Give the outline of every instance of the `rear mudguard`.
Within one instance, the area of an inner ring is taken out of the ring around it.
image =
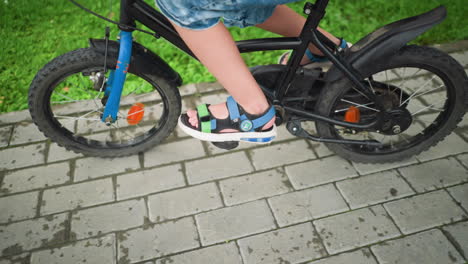
[[[404,19],[387,25],[371,33],[356,43],[349,49],[345,50],[344,57],[345,61],[354,67],[361,76],[367,76],[380,64],[385,62],[389,57],[408,43],[423,33],[441,22],[445,19],[447,12],[445,6],[440,6],[428,12],[417,16]],[[328,72],[325,81],[332,82],[344,77],[343,73],[334,65]]]
[[[164,60],[147,48],[137,42],[133,42],[132,49],[132,54],[129,67],[129,71],[151,74],[161,77],[179,87],[182,83],[182,79],[179,74],[170,67]],[[112,59],[116,61],[118,57],[120,44],[118,42],[109,40],[108,43],[108,58]],[[105,54],[105,47],[106,43],[104,39],[89,39],[90,46],[100,53]]]

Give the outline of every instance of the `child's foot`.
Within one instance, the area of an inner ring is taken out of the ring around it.
[[[243,141],[255,143],[270,143],[276,136],[276,128],[274,124],[275,118],[275,110],[273,106],[269,106],[266,110],[253,114],[246,111],[230,96],[225,104],[209,105],[203,104],[198,106],[196,110],[188,110],[186,114],[182,114],[179,119],[179,126],[184,132],[193,137],[202,140],[215,142],[236,141]]]
[[[322,55],[313,54],[308,48],[306,52],[300,63],[301,67],[302,66],[313,63],[328,62],[328,59]],[[286,52],[280,56],[279,61],[278,59],[278,64],[285,65],[288,63],[289,58],[291,54],[291,52]],[[343,39],[341,39],[340,46],[340,48],[352,47],[352,44],[347,42]]]
[[[211,105],[208,108],[211,113],[215,118],[220,119],[226,119],[229,115],[229,113],[225,103],[219,103],[221,104]],[[198,128],[198,115],[196,110],[192,109],[191,109],[187,111],[187,113],[189,120],[188,120],[191,125],[197,128]],[[273,117],[269,122],[264,125],[262,129],[264,130],[268,129],[272,127],[275,121],[275,117]],[[220,131],[220,133],[237,132],[240,130],[231,129],[227,128]]]

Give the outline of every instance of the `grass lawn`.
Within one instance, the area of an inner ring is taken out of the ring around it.
[[[101,38],[104,34],[104,28],[107,23],[79,9],[66,0],[41,0],[37,1],[17,0],[0,0],[0,62],[0,113],[26,109],[28,88],[36,72],[49,61],[55,57],[75,49],[88,46],[87,38]],[[321,26],[337,36],[342,36],[351,42],[355,42],[378,27],[397,20],[422,13],[442,4],[448,7],[448,17],[443,23],[417,39],[415,43],[423,45],[451,42],[468,38],[468,5],[466,0],[351,0],[347,1],[332,0]],[[185,84],[215,80],[200,64],[171,46],[163,39],[155,39],[143,33],[134,33],[135,39],[165,59],[183,78]],[[85,6],[99,13],[118,20],[119,0],[113,0],[113,5],[108,1],[78,0]],[[281,52],[258,52],[243,55],[249,66],[274,63]],[[231,32],[236,40],[255,38],[273,37],[273,34],[252,27],[246,29],[232,28]],[[305,0],[288,5],[301,13]],[[112,38],[114,39],[118,32],[117,28],[112,26]],[[151,4],[153,0],[144,0]]]

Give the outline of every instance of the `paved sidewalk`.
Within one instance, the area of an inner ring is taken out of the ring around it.
[[[270,263],[467,263],[468,252],[468,115],[460,127],[443,142],[418,156],[399,163],[376,165],[366,165],[350,162],[333,155],[324,145],[292,137],[281,126],[279,139],[271,145],[253,148],[246,145],[232,151],[224,151],[185,136],[179,129],[163,144],[143,154],[110,160],[88,157],[66,151],[43,137],[31,123],[28,111],[0,115],[0,264],[21,263],[130,263],[151,264],[187,263],[194,264],[216,263],[235,264]],[[185,107],[192,107],[199,102],[215,103],[222,100],[221,87],[215,83],[182,86]],[[468,69],[468,51],[450,53]]]

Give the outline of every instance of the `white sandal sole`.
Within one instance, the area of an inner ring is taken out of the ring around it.
[[[262,132],[248,132],[226,133],[205,133],[191,128],[187,126],[181,121],[181,117],[179,117],[178,126],[188,135],[200,140],[205,141],[216,142],[237,141],[241,141],[250,143],[261,144],[266,144],[272,142],[275,138],[277,134],[276,126],[274,124],[272,129],[268,131]]]

